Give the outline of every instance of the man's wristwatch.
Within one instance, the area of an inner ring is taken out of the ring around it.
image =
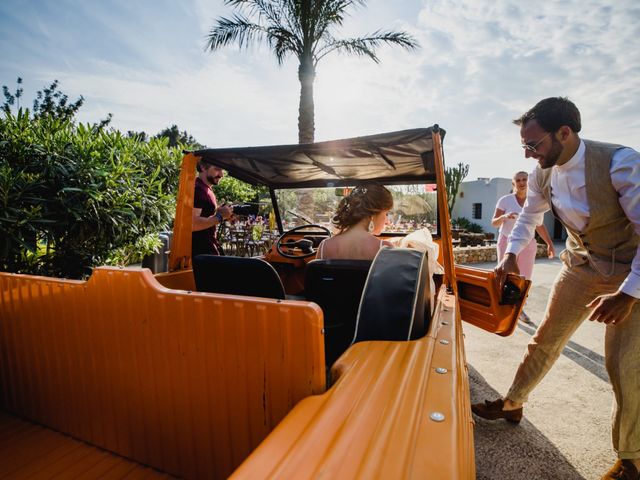
[[[218,221],[218,224],[221,224],[223,221],[223,217],[221,213],[220,212],[216,212],[214,215],[214,219],[215,217]]]

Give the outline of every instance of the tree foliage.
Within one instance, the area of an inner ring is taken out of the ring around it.
[[[249,202],[258,202],[261,197],[268,195],[266,188],[256,187],[235,178],[225,175],[214,189],[216,196],[219,201],[234,204]]]
[[[445,170],[445,182],[447,194],[449,215],[451,215],[458,195],[460,185],[469,172],[469,165],[461,162],[455,167],[447,167]]]
[[[197,150],[198,149],[205,148],[200,144],[186,131],[180,131],[177,125],[173,124],[172,126],[164,129],[154,136],[154,138],[167,138],[169,147],[178,147]]]
[[[336,32],[341,27],[350,8],[366,5],[366,0],[225,0],[225,4],[235,8],[235,14],[230,18],[222,17],[217,19],[207,38],[206,49],[214,51],[231,44],[236,44],[242,49],[256,43],[265,42],[274,54],[279,65],[283,64],[288,56],[296,57],[299,63],[298,76],[301,85],[298,123],[299,143],[314,142],[314,111],[313,88],[318,62],[327,55],[337,52],[367,57],[377,63],[379,59],[375,51],[383,44],[397,45],[406,49],[415,49],[418,45],[417,41],[404,31],[378,31],[356,38],[337,38]]]
[[[177,149],[167,149],[166,141],[154,140],[147,143],[124,137],[119,132],[93,128],[87,124],[74,124],[72,120],[46,115],[32,117],[28,111],[19,110],[16,116],[10,112],[0,119],[0,242],[0,270],[74,278],[86,277],[94,266],[142,257],[157,244],[157,233],[170,227],[175,208],[175,194],[181,152]]]
[[[0,270],[72,278],[85,278],[95,265],[124,265],[137,262],[160,246],[159,232],[170,229],[175,211],[175,201],[182,148],[198,149],[203,147],[190,135],[173,124],[150,139],[145,132],[128,132],[124,135],[108,127],[112,115],[95,124],[76,124],[75,117],[84,100],[83,96],[72,102],[59,90],[57,80],[37,94],[31,111],[19,104],[23,96],[22,79],[18,78],[16,92],[3,85],[4,100],[0,112]],[[256,201],[263,191],[227,176],[217,188],[217,196],[233,203]]]
[[[73,121],[78,111],[84,103],[84,97],[82,96],[71,102],[66,94],[59,90],[59,80],[54,80],[49,86],[37,91],[32,104],[31,117],[35,119],[47,117],[53,119]],[[5,84],[2,88],[4,97],[4,102],[0,108],[4,114],[6,116],[12,113],[12,108],[15,104],[18,115],[23,110],[19,103],[24,93],[22,77],[18,77],[16,82],[17,86],[15,92],[11,93],[9,89]],[[100,130],[104,128],[110,124],[113,115],[110,112],[106,117],[93,125],[92,128]]]
[[[452,225],[456,227],[467,231],[471,233],[484,233],[484,229],[481,225],[471,221],[465,217],[459,217],[451,221]]]
[[[125,135],[128,138],[136,138],[138,141],[145,142],[149,140],[149,138],[146,132],[142,131],[138,132],[130,130],[128,130]]]
[[[9,90],[9,88],[5,85],[2,86],[3,94],[5,99],[2,106],[2,111],[6,114],[11,113],[11,109],[15,104],[17,109],[21,108],[20,107],[20,98],[24,95],[24,90],[22,86],[23,82],[22,78],[18,76],[17,81],[17,85],[15,93],[13,95]]]

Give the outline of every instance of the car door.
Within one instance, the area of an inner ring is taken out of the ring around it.
[[[461,319],[487,331],[503,336],[508,336],[515,330],[517,320],[527,296],[531,282],[517,275],[509,275],[505,284],[506,288],[500,289],[494,271],[455,264],[453,252],[453,242],[451,230],[452,223],[448,206],[446,182],[441,137],[436,130],[433,134],[434,168],[436,176],[439,244],[441,248],[438,259],[444,267],[444,280],[450,290],[458,296]]]
[[[504,288],[500,291],[494,271],[476,268],[469,266],[455,265],[455,275],[461,316],[462,320],[472,324],[489,332],[504,336],[512,334],[516,327],[518,319],[532,282],[519,275],[509,275]]]

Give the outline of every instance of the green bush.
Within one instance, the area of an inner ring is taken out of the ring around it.
[[[49,116],[31,117],[29,111],[19,110],[16,116],[8,111],[0,121],[0,270],[74,278],[83,278],[89,275],[92,267],[107,264],[122,264],[138,260],[159,245],[157,233],[170,228],[175,209],[175,199],[181,155],[179,148],[168,148],[167,139],[152,139],[148,142],[122,136],[119,132]]]
[[[234,204],[248,202],[256,202],[262,196],[268,195],[268,190],[265,188],[255,187],[238,179],[231,177],[225,172],[225,176],[220,181],[218,185],[214,187],[214,189],[217,199],[221,202],[233,203]]]
[[[464,217],[459,217],[452,220],[452,225],[458,228],[463,229],[471,233],[483,233],[484,231],[482,226],[478,224],[471,221]]]

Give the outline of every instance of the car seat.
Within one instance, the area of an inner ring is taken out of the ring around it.
[[[425,335],[431,319],[429,270],[426,253],[415,249],[395,248],[382,248],[374,259],[363,292],[356,322],[356,327],[353,342],[372,340],[414,340]]]
[[[305,270],[305,298],[318,304],[322,309],[324,314],[325,342],[325,360],[326,364],[329,368],[335,361],[350,345],[354,336],[357,313],[362,293],[371,264],[370,260],[323,259],[310,261]]]
[[[203,292],[229,294],[280,299],[285,299],[285,291],[281,280],[274,268],[267,262],[258,258],[227,256],[220,256],[205,254],[193,257],[193,272],[197,291]]]

